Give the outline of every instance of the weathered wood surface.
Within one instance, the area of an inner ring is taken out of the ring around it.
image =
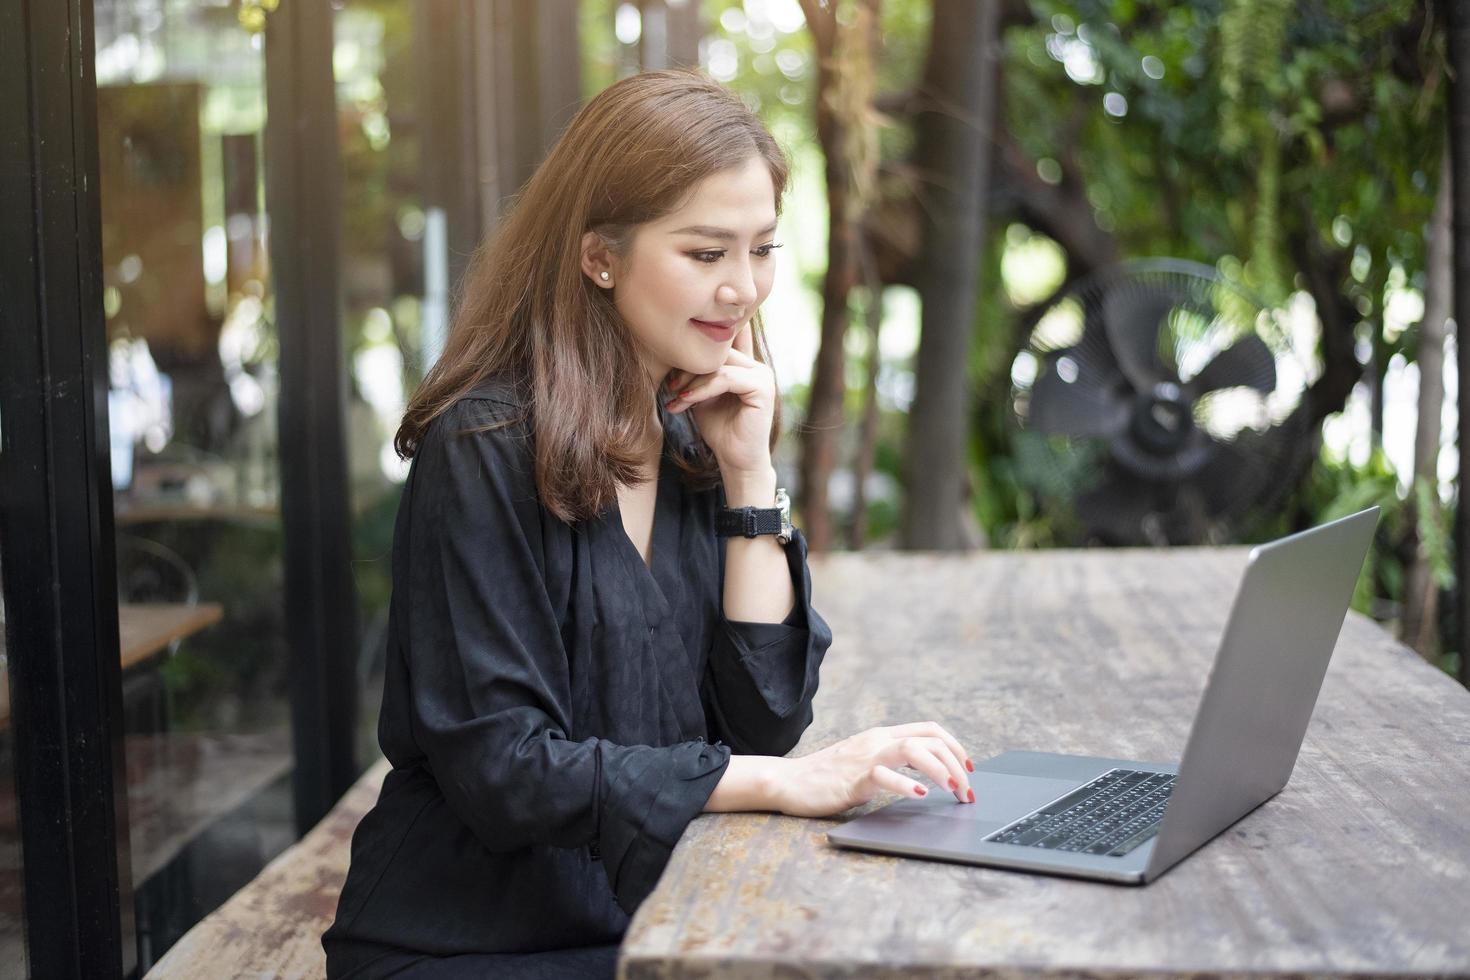
[[[376,801],[388,764],[384,758],[364,774],[324,819],[301,840],[278,856],[249,884],[193,928],[147,973],[148,980],[199,980],[203,978],[250,978],[254,980],[318,980],[325,977],[325,958],[319,938],[334,919],[338,896],[348,868],[351,836],[359,820]]]
[[[1151,976],[1470,974],[1470,694],[1360,615],[1349,614],[1292,779],[1282,793],[1151,885],[1136,888],[839,850],[825,842],[833,822],[753,814],[705,815],[686,832],[658,888],[637,914],[623,946],[623,978]],[[933,718],[951,729],[976,760],[1013,748],[1165,761],[1179,758],[1246,557],[1244,549],[1214,550],[989,553],[976,556],[836,555],[814,562],[815,603],[835,631],[811,728],[794,754],[800,755],[867,727]]]

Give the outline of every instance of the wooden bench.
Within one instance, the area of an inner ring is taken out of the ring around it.
[[[376,801],[390,764],[384,758],[370,768],[333,808],[306,836],[276,857],[250,883],[195,926],[146,974],[148,980],[194,980],[201,977],[266,978],[277,980],[325,977],[325,959],[319,938],[334,919],[338,896],[349,865],[351,835],[360,820]]]

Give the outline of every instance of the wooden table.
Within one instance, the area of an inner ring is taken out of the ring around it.
[[[174,641],[182,639],[220,621],[224,608],[218,603],[205,602],[191,604],[173,603],[151,604],[119,604],[120,660],[124,672],[139,665]],[[9,715],[8,671],[0,671],[0,727],[8,726]],[[5,653],[3,631],[0,630],[0,653]]]
[[[1023,977],[1470,974],[1470,693],[1358,614],[1349,614],[1292,779],[1282,793],[1149,886],[1134,888],[835,849],[824,838],[834,822],[758,814],[704,815],[686,831],[660,884],[636,915],[623,946],[622,977]],[[1013,748],[1168,761],[1179,757],[1246,557],[1244,549],[996,553],[956,557],[924,555],[836,555],[814,562],[815,605],[835,631],[811,727],[794,754],[804,754],[869,726],[933,718],[952,730],[976,760]]]
[[[134,503],[117,502],[114,509],[114,520],[120,526],[129,526],[146,523],[202,521],[218,521],[240,523],[274,523],[280,520],[280,507],[271,505],[225,504],[198,505],[180,502],[174,503],[144,502]]]
[[[224,610],[220,603],[202,602],[193,604],[171,603],[149,604],[119,604],[119,624],[121,663],[124,670],[132,668],[169,645],[220,621]]]

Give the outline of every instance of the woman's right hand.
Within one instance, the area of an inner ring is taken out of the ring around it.
[[[777,810],[792,816],[827,817],[866,803],[884,790],[910,798],[921,798],[928,793],[923,784],[897,771],[901,766],[916,770],[941,787],[947,787],[959,802],[975,802],[968,778],[974,767],[959,742],[936,722],[921,722],[866,730],[806,756],[786,760],[773,788]]]

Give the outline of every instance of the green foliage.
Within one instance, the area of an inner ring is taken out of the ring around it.
[[[412,125],[394,131],[389,119],[409,116],[418,93],[412,8],[392,0],[353,0],[351,7],[337,13],[339,45],[348,44],[347,50],[378,54],[378,60],[363,54],[337,59],[336,82],[340,119],[339,133],[344,193],[342,244],[348,261],[374,259],[386,255],[398,234],[397,216],[400,208],[419,204],[419,136]]]
[[[1219,20],[1220,52],[1219,82],[1223,98],[1221,126],[1221,148],[1231,152],[1241,151],[1252,141],[1265,114],[1271,111],[1283,88],[1280,72],[1280,61],[1285,38],[1287,17],[1291,6],[1288,0],[1229,0]]]
[[[171,725],[182,730],[236,729],[251,730],[273,726],[288,715],[287,662],[282,597],[284,574],[280,528],[273,522],[239,522],[204,521],[183,523],[168,522],[144,526],[143,534],[179,554],[195,573],[200,595],[224,605],[222,622],[189,638],[159,668],[173,706]]]
[[[783,133],[799,132],[814,143],[816,139],[813,118],[817,71],[815,49],[810,32],[801,28],[788,32],[749,17],[741,0],[716,0],[701,3],[701,13],[709,31],[710,44],[728,44],[735,54],[735,74],[721,79],[741,93],[780,139]]]
[[[1153,0],[1115,9],[1110,3],[1035,1],[1035,22],[1014,27],[1004,37],[1006,124],[1032,160],[1066,160],[1083,183],[1100,227],[1117,235],[1126,255],[1168,254],[1213,263],[1224,256],[1255,259],[1263,236],[1308,219],[1324,242],[1333,242],[1333,221],[1341,215],[1351,230],[1344,249],[1360,242],[1387,267],[1390,252],[1411,269],[1422,269],[1422,226],[1428,215],[1442,139],[1440,99],[1401,70],[1406,59],[1423,63],[1423,75],[1435,78],[1441,56],[1431,33],[1421,50],[1404,51],[1402,29],[1420,7],[1410,0],[1376,3],[1342,0],[1291,8],[1280,24],[1281,0],[1234,0],[1223,13],[1212,4],[1184,5]],[[1118,118],[1103,110],[1103,97],[1111,92],[1126,98],[1126,114]],[[1292,286],[1292,271],[1282,255],[1265,260],[1281,265],[1283,286]],[[1287,204],[1278,214],[1272,196]]]
[[[580,65],[582,98],[588,100],[620,78],[619,68],[622,62],[622,47],[613,30],[615,12],[619,4],[618,0],[581,0],[578,7],[578,38],[580,46]]]
[[[1397,477],[1382,451],[1374,451],[1365,465],[1359,466],[1324,453],[1317,461],[1299,499],[1299,505],[1312,515],[1312,521],[1318,523],[1339,519],[1375,504],[1382,509],[1375,540],[1381,545],[1371,549],[1362,569],[1352,602],[1352,608],[1370,616],[1378,613],[1375,603],[1377,596],[1402,595],[1403,563],[1392,550],[1391,543],[1401,539],[1407,517],[1405,502],[1398,496]]]
[[[391,594],[391,571],[390,562],[394,525],[402,491],[401,485],[390,485],[355,515],[352,524],[353,577],[360,612],[365,620],[386,612]]]
[[[1286,88],[1280,67],[1290,3],[1286,0],[1231,0],[1219,22],[1221,111],[1220,146],[1226,153],[1239,154],[1251,147],[1258,153],[1259,165],[1254,215],[1251,223],[1250,270],[1249,282],[1270,302],[1279,302],[1285,293],[1278,266],[1279,239],[1278,230],[1281,163],[1278,104]]]
[[[1438,588],[1449,589],[1454,585],[1454,571],[1451,555],[1452,526],[1438,500],[1437,491],[1428,480],[1421,477],[1413,484],[1413,497],[1415,501],[1416,529],[1418,538],[1428,557],[1433,580]]]

